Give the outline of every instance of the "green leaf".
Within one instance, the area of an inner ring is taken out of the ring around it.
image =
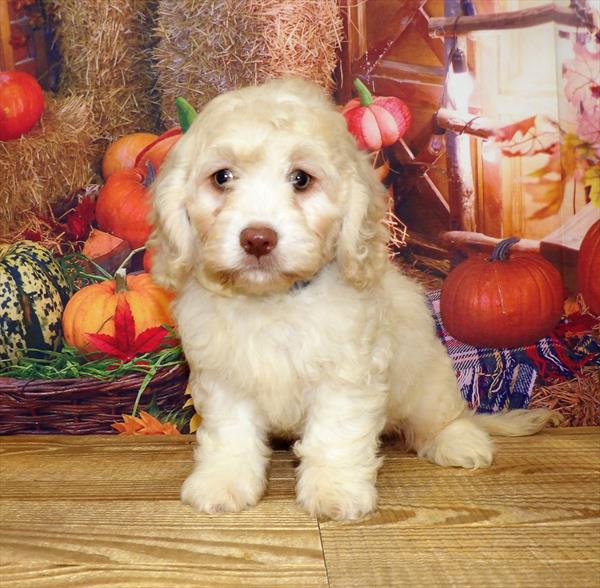
[[[194,108],[184,97],[179,97],[175,100],[180,126],[183,134],[187,131],[197,116],[197,112]]]

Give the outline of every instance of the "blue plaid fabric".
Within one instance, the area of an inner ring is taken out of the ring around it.
[[[477,348],[454,339],[444,328],[440,315],[440,290],[427,293],[428,303],[435,320],[437,332],[445,346],[454,365],[460,389],[466,401],[480,412],[496,412],[504,409],[527,408],[536,381],[540,373],[546,379],[562,380],[574,377],[578,369],[586,365],[600,365],[600,343],[589,335],[582,337],[576,348],[569,348],[565,342],[554,336],[547,337],[530,346],[510,349]]]

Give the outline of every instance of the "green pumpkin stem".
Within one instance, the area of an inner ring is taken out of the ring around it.
[[[512,236],[514,237],[507,238],[501,241],[496,245],[491,255],[490,261],[506,261],[508,257],[509,251],[516,243],[520,241],[520,238]]]
[[[126,268],[120,268],[115,272],[116,293],[122,292],[128,290],[127,283]]]
[[[197,112],[194,108],[185,98],[181,97],[177,97],[175,101],[179,121],[182,133],[186,133],[189,128],[197,116]]]
[[[361,106],[368,106],[373,103],[373,98],[371,93],[361,80],[357,78],[354,80],[353,84],[358,94],[360,101]]]

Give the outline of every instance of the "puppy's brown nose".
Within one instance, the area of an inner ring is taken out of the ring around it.
[[[273,229],[263,226],[258,227],[249,227],[243,230],[240,234],[240,243],[242,247],[248,254],[256,256],[258,258],[271,252],[275,247],[278,240],[277,234]]]

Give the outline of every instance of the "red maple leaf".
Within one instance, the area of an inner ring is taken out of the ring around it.
[[[127,362],[132,360],[138,355],[155,351],[163,342],[165,338],[169,333],[165,327],[161,326],[147,328],[136,336],[135,320],[129,304],[125,296],[120,296],[116,308],[114,317],[115,329],[115,336],[99,333],[87,333],[86,338],[94,345],[96,349],[108,355]]]
[[[74,241],[82,241],[86,239],[91,230],[91,225],[95,218],[95,213],[96,203],[93,197],[87,196],[82,198],[74,208],[66,216],[66,226],[65,230],[67,237]]]

